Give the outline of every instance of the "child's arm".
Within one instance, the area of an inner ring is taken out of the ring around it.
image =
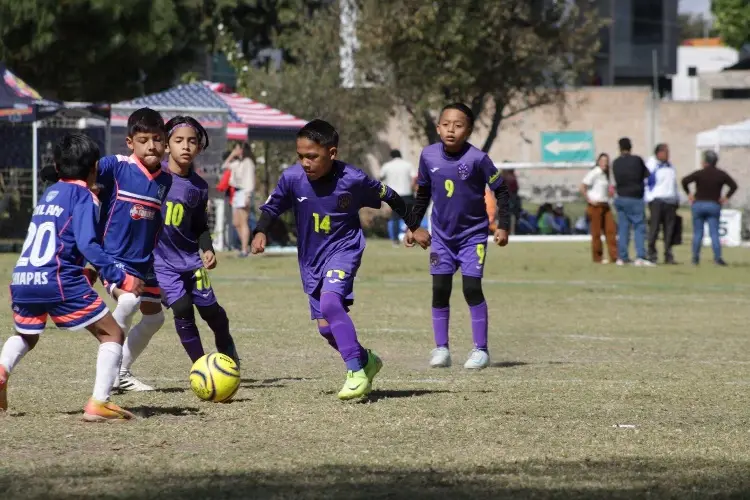
[[[73,207],[72,229],[74,234],[76,245],[88,263],[92,264],[106,281],[115,285],[122,290],[139,293],[143,285],[142,281],[126,273],[121,269],[117,267],[113,259],[104,252],[96,236],[96,226],[98,207],[91,194],[87,194]]]
[[[365,206],[369,206],[372,208],[379,208],[382,201],[389,205],[394,212],[404,221],[409,229],[414,231],[421,226],[421,218],[415,218],[412,211],[408,211],[403,198],[391,188],[387,185],[379,181],[373,179],[363,174],[366,193],[365,199],[366,201]]]
[[[287,180],[283,172],[276,187],[266,201],[260,208],[261,213],[253,235],[251,250],[253,254],[264,252],[266,241],[266,235],[274,221],[285,212],[291,208],[293,203],[293,194],[292,189]]]
[[[111,155],[101,158],[97,163],[97,183],[102,185],[105,189],[110,190],[114,187],[115,181],[115,170],[119,161],[117,156]]]
[[[500,172],[494,165],[494,164],[486,154],[480,162],[480,168],[490,189],[494,192],[497,203],[497,229],[507,231],[510,229],[510,208],[509,204],[510,194],[507,184],[504,182]]]
[[[217,263],[210,230],[208,224],[208,201],[207,196],[202,198],[195,215],[191,222],[193,225],[192,229],[194,234],[198,235],[197,239],[199,248],[202,253],[202,259],[204,264],[207,269],[211,269],[215,268]]]
[[[415,198],[415,203],[412,209],[412,214],[421,222],[426,212],[429,205],[432,193],[431,188],[431,182],[430,173],[422,155],[420,155],[419,163],[416,181],[417,188]]]

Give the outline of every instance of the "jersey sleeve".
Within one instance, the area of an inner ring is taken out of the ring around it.
[[[425,160],[423,152],[420,156],[418,169],[417,172],[417,185],[426,187],[431,189],[431,181],[429,169]]]
[[[293,203],[293,191],[285,171],[280,177],[276,187],[266,201],[260,208],[260,210],[275,218],[278,217],[291,208]]]
[[[492,191],[494,191],[504,182],[500,172],[486,153],[479,162],[479,166],[486,182]]]
[[[125,272],[117,267],[114,262],[103,250],[97,238],[96,228],[99,208],[91,194],[87,193],[80,197],[73,209],[72,227],[77,247],[86,260],[96,268],[104,280],[119,285],[125,278]]]
[[[380,209],[382,202],[387,202],[393,198],[395,193],[392,189],[382,182],[371,178],[363,172],[361,173],[362,199],[361,207]]]
[[[101,184],[104,189],[110,190],[114,187],[115,181],[115,173],[119,160],[117,156],[112,155],[110,156],[106,156],[100,159],[97,163],[97,183]]]

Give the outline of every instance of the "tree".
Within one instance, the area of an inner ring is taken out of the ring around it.
[[[161,90],[170,85],[181,71],[192,64],[196,54],[199,16],[201,0],[131,0],[127,2],[104,0],[40,0],[33,2],[10,0],[0,0],[0,59],[45,96],[71,100],[116,101],[149,92]]]
[[[711,20],[700,14],[683,13],[678,15],[679,33],[679,42],[681,43],[686,40],[690,39],[716,36],[716,30],[713,28]]]
[[[364,168],[369,154],[377,143],[378,133],[384,130],[394,103],[385,89],[342,89],[339,73],[339,22],[338,7],[334,4],[317,8],[313,13],[299,8],[289,20],[298,29],[288,29],[274,36],[273,46],[284,50],[290,62],[283,65],[278,71],[273,68],[254,68],[248,64],[247,55],[238,51],[232,35],[228,33],[221,44],[222,49],[238,72],[238,92],[305,119],[322,118],[332,123],[340,133],[340,158]],[[296,162],[295,145],[288,143],[270,143],[264,180],[267,186],[273,182],[273,166]]]
[[[716,30],[725,44],[738,50],[742,49],[744,45],[750,42],[750,3],[745,0],[712,0],[711,5],[711,11],[714,17]]]
[[[597,17],[594,0],[546,3],[523,0],[498,0],[491,2],[476,0],[458,0],[450,3],[427,0],[363,0],[358,31],[361,47],[358,58],[361,77],[378,83],[391,91],[399,104],[411,115],[417,132],[431,142],[437,141],[434,112],[447,102],[457,100],[469,103],[477,117],[484,116],[489,120],[488,134],[482,146],[483,151],[489,150],[497,136],[502,120],[536,107],[550,104],[565,105],[565,90],[590,73],[598,46],[598,35],[603,23]]]

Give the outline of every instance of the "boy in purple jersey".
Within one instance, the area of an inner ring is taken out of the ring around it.
[[[408,214],[404,201],[391,188],[370,178],[360,170],[337,159],[338,134],[332,125],[322,120],[312,120],[298,132],[296,144],[299,162],[283,171],[277,186],[261,209],[261,216],[257,225],[251,247],[252,254],[263,253],[266,243],[266,234],[273,220],[289,209],[293,209],[296,221],[298,244],[298,258],[304,291],[308,294],[312,320],[317,320],[320,334],[341,354],[348,371],[346,381],[338,396],[342,401],[363,397],[371,392],[373,379],[382,367],[382,361],[371,351],[364,349],[359,343],[353,323],[347,312],[353,301],[353,284],[365,247],[365,241],[360,224],[359,211],[362,207],[380,208],[383,201],[404,219],[408,227],[413,230],[413,237],[424,249],[430,245],[430,234],[420,227],[421,218],[415,218]]]
[[[484,200],[486,184],[493,190],[497,200],[497,228],[494,235],[495,242],[501,246],[507,245],[509,225],[509,191],[498,170],[486,154],[466,142],[473,130],[474,118],[472,111],[464,103],[449,104],[441,111],[437,129],[442,142],[425,147],[420,155],[414,216],[421,220],[431,199],[433,203],[431,218],[432,230],[432,250],[430,256],[430,265],[433,278],[432,315],[436,348],[431,352],[431,367],[447,367],[451,365],[449,346],[449,304],[454,273],[460,268],[463,278],[463,292],[470,309],[474,347],[464,367],[468,369],[481,369],[489,366],[488,339],[488,311],[481,284],[485,262],[489,223]],[[413,246],[413,238],[408,232],[405,241],[407,246]]]
[[[54,159],[60,180],[48,188],[35,208],[21,254],[14,269],[10,288],[16,335],[9,338],[0,350],[0,414],[7,409],[7,384],[9,375],[22,357],[36,345],[49,317],[60,329],[77,330],[86,327],[100,342],[93,396],[84,408],[84,420],[93,422],[134,418],[132,414],[109,401],[111,389],[118,372],[122,355],[123,333],[104,303],[93,288],[84,268],[86,260],[95,266],[104,278],[130,293],[140,295],[144,282],[119,268],[113,259],[104,252],[97,239],[98,201],[89,189],[96,177],[96,164],[100,151],[95,142],[83,134],[65,135],[54,150]]]
[[[193,305],[197,308],[200,315],[214,333],[217,350],[231,357],[239,364],[239,359],[229,329],[229,322],[225,310],[218,304],[206,270],[215,268],[217,264],[207,220],[208,185],[193,169],[193,159],[209,146],[208,136],[205,130],[194,118],[187,116],[175,116],[166,125],[169,154],[165,171],[172,175],[173,181],[163,209],[164,228],[155,251],[155,267],[157,278],[163,294],[162,303],[173,311],[175,327],[184,348],[193,363],[205,355],[195,318]]]
[[[132,365],[164,322],[164,314],[160,305],[161,295],[153,266],[154,258],[153,253],[162,229],[162,205],[171,186],[172,176],[161,171],[161,161],[165,151],[164,121],[159,113],[149,108],[141,108],[133,113],[128,119],[127,147],[134,153],[130,156],[110,156],[99,159],[97,180],[101,189],[100,196],[102,202],[101,229],[104,250],[125,270],[145,281],[144,290],[140,297],[119,289],[112,283],[104,284],[118,304],[112,315],[126,334],[122,363],[115,388],[125,391],[149,391],[154,389],[133,376],[130,371]],[[139,309],[143,315],[141,321],[130,330],[131,319]]]

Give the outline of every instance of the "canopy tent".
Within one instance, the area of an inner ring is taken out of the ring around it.
[[[746,120],[741,122],[728,125],[722,125],[712,129],[700,132],[696,136],[696,147],[699,149],[719,149],[723,147],[750,147],[750,120]]]
[[[113,105],[112,127],[124,127],[127,122],[126,114],[117,112],[118,106],[147,106],[175,108],[220,108],[227,109],[229,122],[226,126],[227,138],[233,140],[284,140],[293,138],[306,121],[235,93],[230,93],[224,84],[209,82],[182,85],[157,93]],[[205,119],[210,121],[209,126],[218,121],[204,115],[200,122],[206,127]]]

